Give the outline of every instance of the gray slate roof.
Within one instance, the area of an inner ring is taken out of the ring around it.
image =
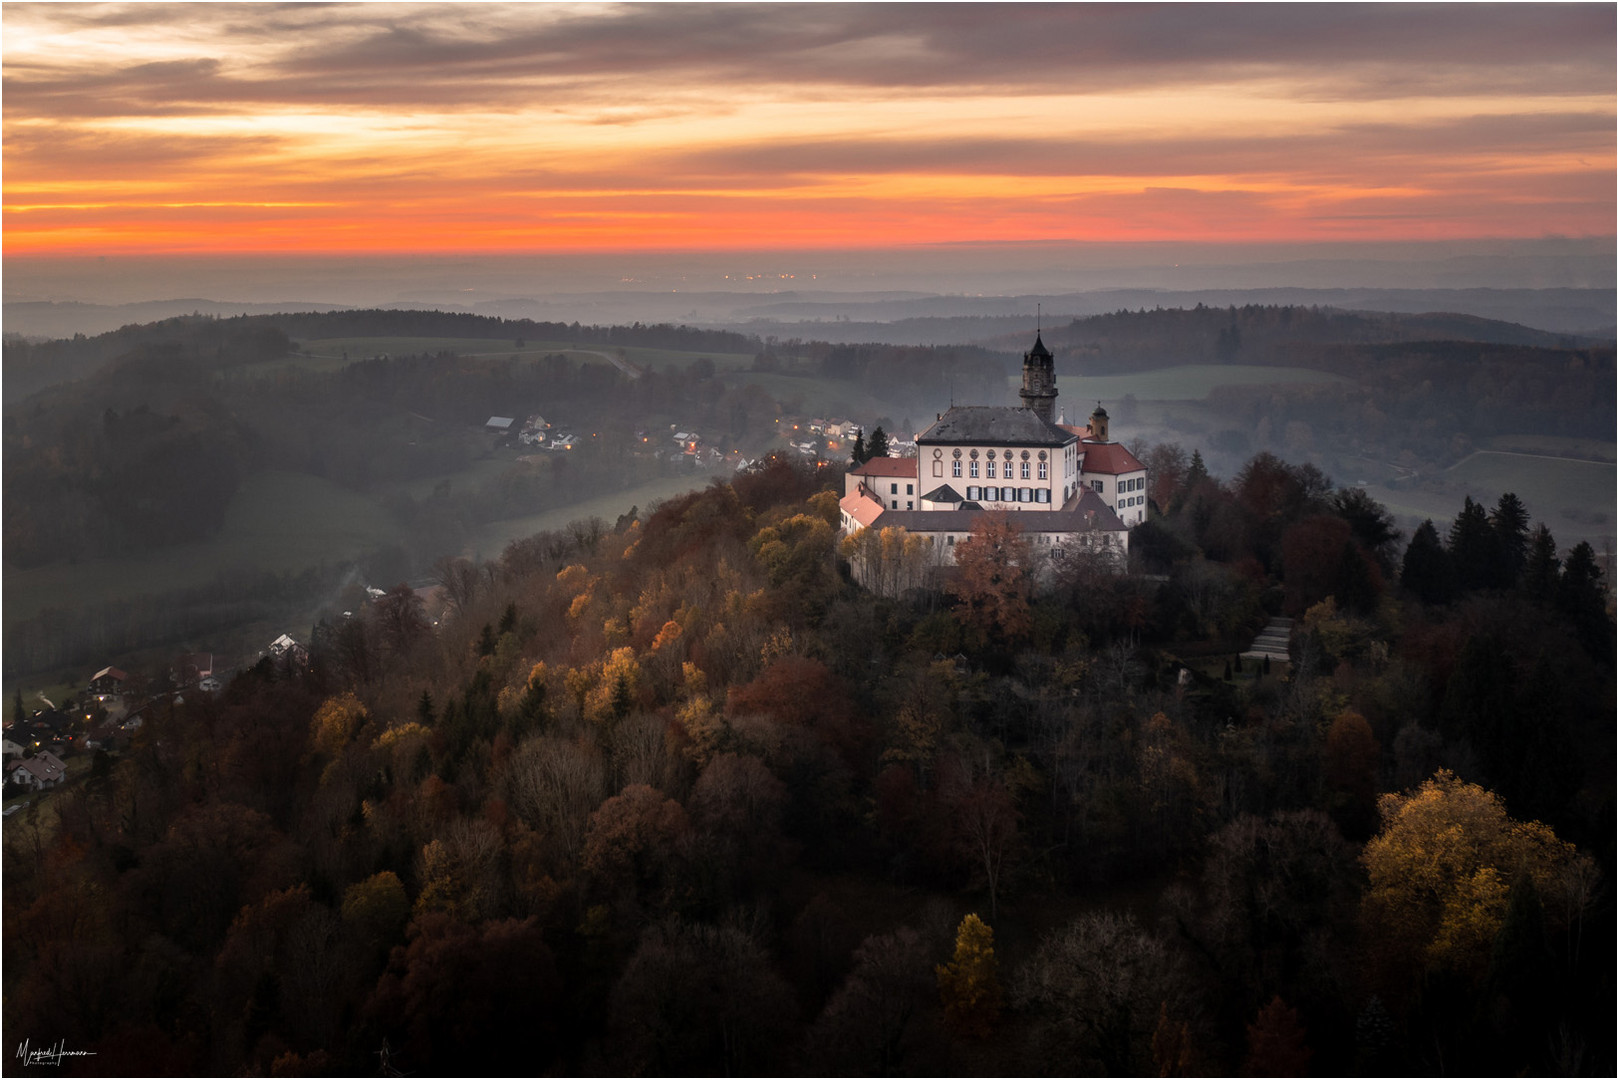
[[[934,502],[959,503],[963,502],[963,497],[946,483],[921,496],[921,500]]]
[[[1110,508],[1092,491],[1085,489],[1086,498],[1079,498],[1073,509],[1051,510],[1010,511],[1010,515],[1027,533],[1125,532],[1127,528]],[[914,511],[885,510],[877,521],[881,528],[901,527],[911,532],[968,532],[985,512],[977,503],[969,503],[956,510]]]
[[[919,444],[1061,447],[1076,441],[1078,436],[1043,420],[1032,409],[1001,406],[954,406],[916,438]]]

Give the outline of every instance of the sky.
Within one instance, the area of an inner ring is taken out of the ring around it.
[[[541,252],[797,250],[1066,241],[1094,243],[1321,243],[1611,236],[1615,231],[1615,7],[1611,5],[591,5],[6,4],[2,8],[4,253],[9,257],[519,254]]]

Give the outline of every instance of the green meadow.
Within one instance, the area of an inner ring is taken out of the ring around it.
[[[1521,499],[1533,521],[1547,524],[1563,549],[1585,539],[1597,546],[1618,532],[1615,526],[1615,487],[1618,483],[1618,467],[1611,463],[1481,450],[1418,487],[1390,487],[1385,484],[1367,484],[1366,491],[1395,515],[1407,538],[1413,526],[1430,517],[1444,535],[1467,496],[1492,508],[1504,492],[1512,492]]]

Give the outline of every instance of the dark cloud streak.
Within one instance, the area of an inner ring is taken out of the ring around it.
[[[278,47],[276,59],[241,72],[213,57],[87,73],[67,59],[56,76],[31,69],[7,73],[7,114],[82,116],[169,111],[186,102],[206,110],[225,104],[518,108],[539,100],[560,106],[623,102],[663,91],[672,79],[716,99],[738,90],[790,84],[801,94],[873,93],[936,95],[966,90],[1019,94],[1121,91],[1269,79],[1299,81],[1308,99],[1375,99],[1407,95],[1608,93],[1614,80],[1615,7],[1608,5],[1066,5],[671,5],[625,6],[586,14],[560,14],[546,6],[188,5],[60,11],[48,17],[76,25],[154,25],[201,18],[215,23],[223,37]],[[69,81],[100,88],[102,96],[66,92]]]

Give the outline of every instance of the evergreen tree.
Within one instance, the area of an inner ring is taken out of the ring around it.
[[[1467,496],[1462,509],[1450,528],[1448,549],[1455,590],[1459,593],[1492,587],[1497,584],[1500,561],[1496,536],[1483,506]]]
[[[857,429],[856,435],[851,454],[853,462],[857,465],[865,463],[870,456],[867,450],[862,429]]]
[[[867,458],[880,458],[889,456],[888,438],[882,427],[878,426],[873,430],[867,449]]]
[[[436,722],[434,703],[430,693],[424,689],[417,704],[417,721],[426,727],[432,727]]]
[[[1596,562],[1594,550],[1588,542],[1582,541],[1570,553],[1565,563],[1558,593],[1558,606],[1566,614],[1585,649],[1594,659],[1611,661],[1612,621],[1606,610],[1605,590],[1601,582],[1601,571]]]
[[[498,634],[503,635],[515,631],[517,624],[517,609],[515,603],[508,603],[498,625]]]
[[[1201,483],[1210,478],[1199,449],[1195,449],[1192,455],[1191,462],[1187,470],[1183,489],[1188,492],[1192,491]]]
[[[16,731],[21,732],[21,725],[26,721],[26,713],[22,701],[20,686],[15,693],[13,711],[13,721]]]
[[[1533,534],[1529,544],[1520,584],[1529,597],[1537,602],[1552,606],[1556,602],[1561,576],[1561,561],[1558,556],[1556,542],[1547,526],[1540,524]]]
[[[1525,567],[1529,545],[1528,514],[1521,500],[1513,493],[1502,494],[1489,520],[1494,533],[1499,563],[1496,570],[1497,583],[1502,587],[1511,587],[1516,584]]]
[[[1169,511],[1173,515],[1179,512],[1201,484],[1210,478],[1199,450],[1193,450],[1190,463],[1186,468],[1183,479],[1170,498]]]
[[[1442,545],[1433,522],[1429,519],[1417,528],[1405,553],[1400,576],[1400,585],[1427,603],[1445,603],[1453,596],[1449,557]]]

